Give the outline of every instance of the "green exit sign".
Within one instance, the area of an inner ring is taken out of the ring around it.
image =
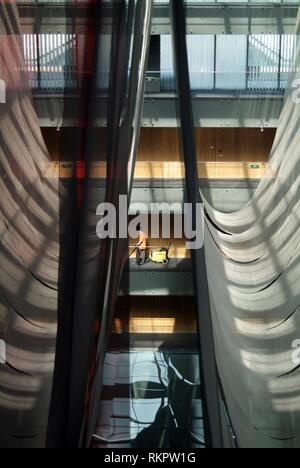
[[[260,169],[260,165],[258,164],[252,164],[251,167],[251,169]]]

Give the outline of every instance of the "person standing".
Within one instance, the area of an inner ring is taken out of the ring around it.
[[[148,236],[144,231],[140,230],[139,233],[139,240],[136,246],[136,263],[139,265],[144,265],[146,262],[146,254],[147,246]]]

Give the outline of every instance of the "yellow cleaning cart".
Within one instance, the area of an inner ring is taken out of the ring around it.
[[[165,248],[159,248],[161,249],[156,249],[151,251],[150,254],[150,261],[157,264],[162,264],[167,265],[169,262],[169,249]]]
[[[171,243],[168,248],[162,247],[152,247],[151,249],[151,246],[147,247],[147,251],[149,252],[149,256],[146,262],[147,263],[152,262],[156,264],[168,265],[169,261],[169,255],[171,247],[173,243]],[[131,251],[130,257],[135,253],[136,247],[135,248],[132,252]]]

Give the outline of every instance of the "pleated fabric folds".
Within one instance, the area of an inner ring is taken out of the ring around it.
[[[24,70],[18,12],[15,2],[0,1],[0,78],[3,84],[4,98],[0,106],[0,240],[0,338],[6,343],[6,362],[0,366],[0,446],[6,447],[27,446],[42,446],[45,436],[49,408],[55,347],[56,327],[59,245],[59,212],[58,179],[45,179],[44,174],[50,159],[43,139],[33,104],[28,78]]]
[[[253,197],[243,209],[234,213],[222,213],[215,211],[206,200],[207,219],[206,228],[206,257],[216,352],[219,371],[231,417],[239,446],[243,448],[295,448],[300,446],[300,369],[295,357],[296,340],[300,338],[300,185],[300,173],[299,130],[300,120],[299,91],[300,76],[299,21],[298,17],[297,46],[294,71],[290,78],[277,132],[266,173]]]

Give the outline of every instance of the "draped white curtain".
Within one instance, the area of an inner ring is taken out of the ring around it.
[[[300,108],[299,102],[300,52],[298,39],[295,71],[290,77],[278,130],[270,158],[268,170],[251,201],[240,211],[230,214],[217,212],[206,201],[206,207],[208,214],[206,232],[206,252],[216,350],[218,366],[234,428],[241,448],[262,448],[270,447],[287,448],[298,448],[300,444],[300,372],[298,363],[293,359],[295,342],[300,338],[300,156],[299,146]]]
[[[6,83],[6,102],[0,105],[0,314],[0,339],[6,343],[6,362],[0,366],[0,446],[4,447],[27,446],[43,446],[47,424],[54,359],[56,331],[58,264],[59,254],[59,220],[58,181],[54,178],[45,180],[44,174],[50,159],[40,131],[39,123],[34,109],[27,76],[24,72],[23,49],[17,7],[14,2],[0,0],[0,79]]]

